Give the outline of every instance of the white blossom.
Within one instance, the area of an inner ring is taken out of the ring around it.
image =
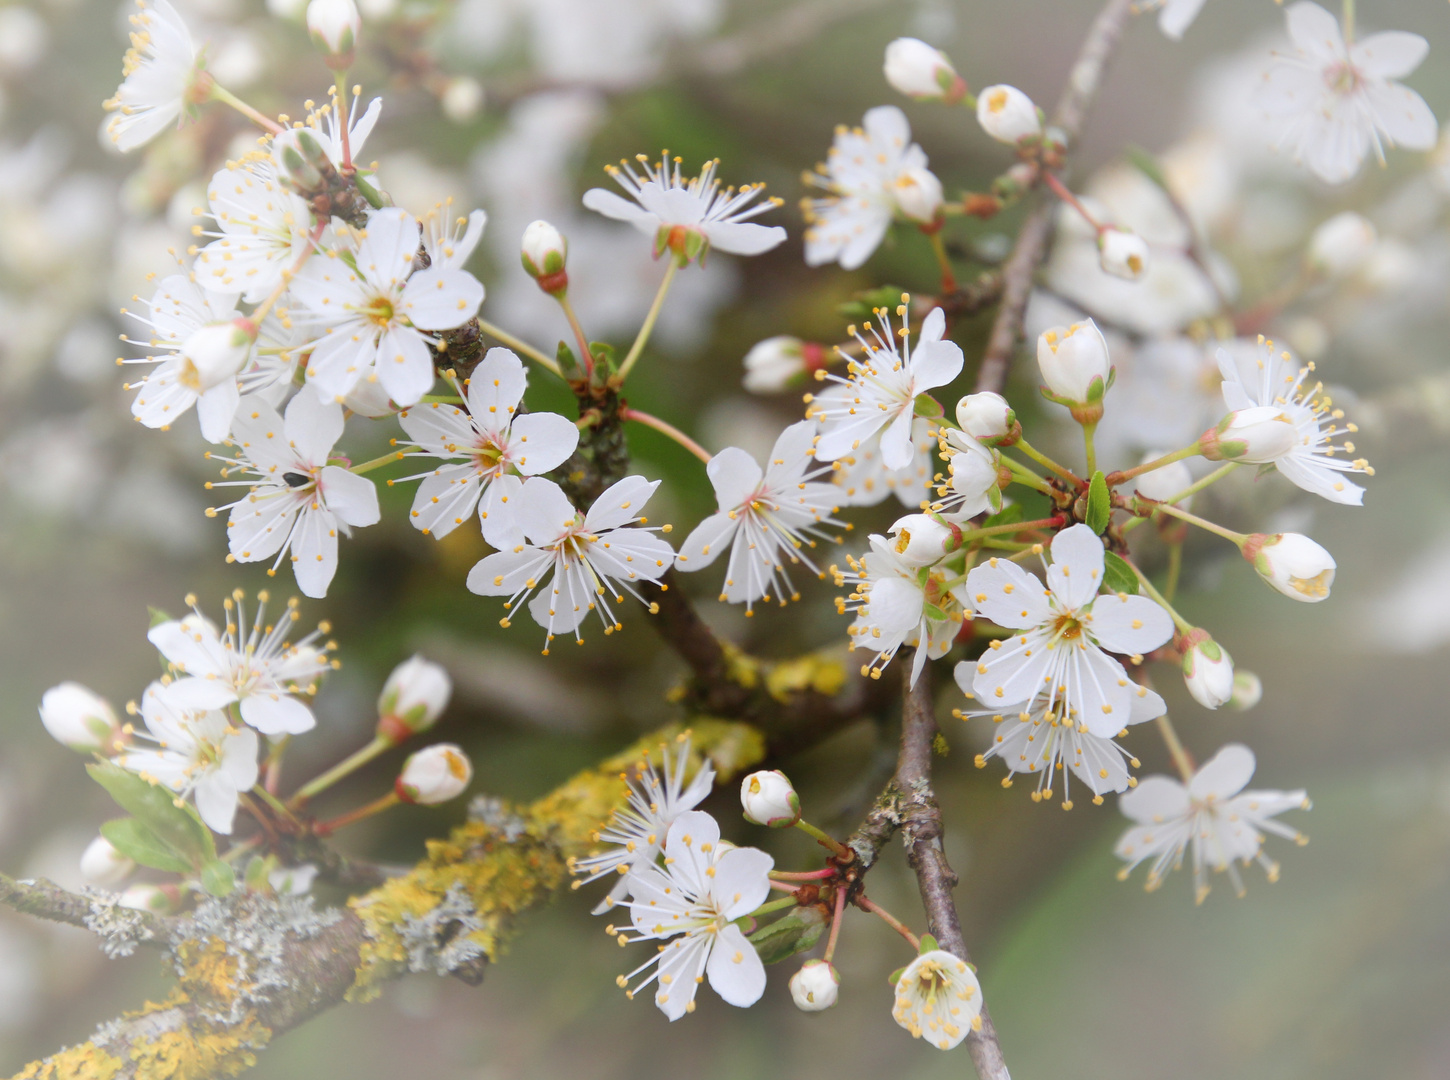
[[[760,770],[747,775],[742,781],[740,795],[744,818],[751,823],[776,828],[792,827],[802,817],[799,798],[788,777],[779,770]]]
[[[422,230],[422,245],[432,268],[462,270],[472,255],[483,235],[488,220],[485,211],[476,208],[465,217],[455,215],[452,206],[453,199],[449,199],[437,204],[421,218]]]
[[[1347,46],[1336,17],[1310,0],[1300,0],[1286,10],[1287,27],[1294,49],[1276,54],[1256,94],[1256,104],[1283,124],[1279,143],[1325,182],[1341,184],[1354,176],[1371,147],[1382,162],[1384,145],[1429,151],[1436,144],[1437,120],[1419,94],[1395,81],[1415,71],[1429,50],[1426,40],[1418,35],[1400,31],[1377,32]]]
[[[636,976],[648,971],[648,975],[628,991],[630,997],[656,981],[655,1003],[672,1022],[694,1009],[697,986],[707,978],[715,992],[729,1004],[745,1008],[757,1002],[765,989],[766,975],[762,961],[736,921],[759,907],[770,893],[768,874],[774,864],[770,855],[753,848],[722,844],[717,823],[708,814],[693,810],[678,817],[666,834],[663,866],[645,865],[629,873],[630,911],[634,935],[621,940],[663,942],[645,963],[616,981],[623,988]]]
[[[115,95],[104,104],[114,114],[105,126],[105,132],[120,151],[131,151],[150,141],[182,116],[184,110],[195,104],[203,75],[198,51],[182,18],[167,0],[137,0],[138,12],[131,16],[131,46],[123,60],[123,80]]]
[[[779,392],[806,372],[823,366],[823,347],[791,336],[779,335],[761,341],[750,348],[743,360],[745,372],[743,383],[746,390],[759,394]]]
[[[838,1000],[840,976],[831,963],[821,959],[807,960],[789,981],[789,988],[793,1001],[798,1008],[806,1012],[818,1012],[832,1007]]]
[[[282,280],[283,274],[298,264],[311,250],[312,211],[304,198],[282,186],[272,156],[255,153],[215,173],[207,188],[208,207],[217,231],[207,231],[199,226],[193,230],[197,235],[215,237],[196,253],[196,282],[207,290],[229,295],[240,293],[248,303],[262,302]]]
[[[1024,139],[1041,137],[1042,125],[1036,106],[1026,94],[1011,85],[1000,84],[984,88],[977,96],[977,118],[984,131],[996,140],[1014,145]]]
[[[532,221],[525,229],[521,241],[521,258],[525,271],[537,280],[546,277],[553,279],[565,272],[567,257],[567,240],[552,223],[541,220]]]
[[[661,766],[658,770],[647,752],[625,777],[626,799],[603,828],[593,834],[593,843],[611,845],[584,858],[570,858],[569,867],[572,873],[583,876],[572,884],[575,890],[612,872],[619,880],[592,912],[597,915],[611,908],[628,893],[629,882],[626,875],[632,870],[652,866],[663,847],[665,838],[675,820],[698,805],[711,792],[716,774],[708,758],[704,758],[689,783],[685,783],[690,755],[689,735],[683,734],[676,738],[676,750],[660,745]]]
[[[61,744],[80,753],[108,752],[115,748],[116,740],[122,736],[121,726],[113,709],[107,701],[79,683],[67,681],[51,688],[43,694],[39,710],[42,723],[48,733]]]
[[[373,213],[355,252],[310,259],[290,284],[295,318],[318,333],[308,367],[308,379],[324,395],[345,396],[362,378],[378,379],[394,402],[404,407],[416,404],[434,383],[434,365],[427,345],[436,340],[429,332],[455,328],[473,317],[484,296],[483,286],[469,272],[444,266],[412,270],[419,245],[419,223],[403,210],[390,208]]]
[[[1372,223],[1361,215],[1349,210],[1333,216],[1319,225],[1311,236],[1306,256],[1311,268],[1332,277],[1343,277],[1360,268],[1376,247],[1377,233]]]
[[[104,836],[97,836],[88,845],[80,857],[79,866],[82,877],[91,885],[104,888],[110,888],[123,882],[135,869],[136,862],[116,849]]]
[[[862,357],[849,359],[847,377],[829,375],[827,379],[848,389],[850,393],[815,397],[807,416],[817,420],[822,428],[814,450],[818,460],[831,461],[849,455],[879,433],[882,465],[891,471],[909,466],[914,454],[912,425],[918,396],[954,380],[965,364],[961,348],[944,337],[946,315],[937,307],[923,321],[914,349],[909,343],[907,305],[904,301],[896,311],[902,322],[899,332],[893,325],[888,311],[877,309],[877,325],[868,326],[869,337],[851,328],[862,349]]]
[[[306,26],[315,47],[327,56],[330,66],[347,67],[354,53],[361,30],[361,19],[354,0],[310,0],[306,12]]]
[[[1233,661],[1228,652],[1203,630],[1194,630],[1179,645],[1182,656],[1181,667],[1186,687],[1195,700],[1206,708],[1216,709],[1230,701],[1234,693],[1235,677]]]
[[[928,160],[921,148],[911,141],[910,127],[904,113],[896,106],[880,106],[867,111],[859,128],[838,127],[824,166],[807,175],[807,182],[827,193],[806,203],[805,257],[808,265],[818,266],[837,261],[845,270],[860,267],[880,244],[898,211],[907,213],[900,201],[901,192],[908,191],[908,203],[918,210],[924,205],[922,183]]]
[[[900,517],[887,531],[894,553],[905,565],[915,568],[929,567],[940,561],[958,546],[960,531],[938,517],[923,512]]]
[[[1279,866],[1262,853],[1266,832],[1305,844],[1305,836],[1274,819],[1280,814],[1294,808],[1310,809],[1305,791],[1244,791],[1257,765],[1252,750],[1240,744],[1228,744],[1201,767],[1186,786],[1173,778],[1161,775],[1144,778],[1134,790],[1121,796],[1120,809],[1135,823],[1120,839],[1114,852],[1129,864],[1118,873],[1123,881],[1140,862],[1153,859],[1145,884],[1149,892],[1158,888],[1171,870],[1181,868],[1186,851],[1191,853],[1196,902],[1200,904],[1209,893],[1208,871],[1226,872],[1238,896],[1245,892],[1236,862],[1246,866],[1255,860],[1264,868],[1271,882],[1278,879]]]
[[[1300,443],[1299,433],[1292,418],[1278,406],[1273,404],[1240,409],[1230,413],[1214,428],[1204,434],[1199,444],[1203,456],[1210,460],[1232,460],[1246,463],[1271,464],[1289,453]]]
[[[1140,280],[1150,266],[1149,248],[1145,240],[1137,234],[1110,226],[1099,233],[1098,242],[1102,269],[1113,276],[1127,280]]]
[[[556,632],[571,633],[582,643],[579,628],[590,611],[596,611],[608,634],[622,626],[609,602],[623,603],[625,591],[646,604],[636,587],[641,581],[655,582],[675,561],[671,546],[644,527],[640,512],[660,482],[629,475],[604,491],[585,515],[576,510],[556,483],[540,477],[530,478],[513,498],[515,519],[528,541],[485,557],[469,573],[466,586],[477,595],[506,597],[505,609],[511,613],[530,595],[529,613],[547,633],[544,654]],[[511,625],[509,616],[500,625]]]
[[[1104,650],[1138,656],[1152,651],[1172,637],[1173,622],[1164,608],[1143,596],[1098,593],[1103,583],[1104,553],[1101,539],[1081,523],[1059,532],[1050,545],[1053,562],[1046,567],[1047,587],[1015,563],[994,557],[970,571],[965,589],[978,614],[1019,633],[1002,640],[995,639],[978,660],[972,686],[975,697],[987,707],[1044,698],[1049,711],[1076,717],[1093,734],[1110,738],[1128,724],[1137,684],[1130,680],[1122,665]]]
[[[710,565],[728,548],[730,555],[720,601],[745,604],[750,612],[754,602],[773,595],[782,605],[798,596],[783,564],[801,562],[819,577],[824,577],[803,548],[814,548],[827,527],[845,525],[834,517],[838,493],[834,485],[818,478],[832,470],[811,458],[815,424],[806,419],[786,428],[776,440],[764,471],[747,451],[732,446],[713,456],[706,469],[720,509],[700,522],[682,544],[675,561],[681,571],[698,571]]]
[[[662,159],[657,166],[643,155],[637,156],[639,171],[627,160],[621,162],[622,168],[608,166],[608,173],[631,198],[627,199],[603,188],[590,189],[583,197],[584,206],[612,219],[627,222],[654,239],[657,256],[668,247],[689,258],[702,257],[711,249],[738,255],[758,255],[781,244],[787,233],[779,226],[764,226],[749,220],[782,204],[776,197],[756,202],[764,187],[763,183],[722,189],[716,174],[718,160],[707,162],[698,177],[683,178],[680,159]]]
[[[395,784],[396,794],[405,802],[422,805],[436,805],[455,798],[465,790],[472,778],[473,772],[470,761],[460,748],[453,744],[440,743],[425,748],[409,756]]]
[[[948,465],[948,475],[945,482],[936,488],[936,500],[931,503],[931,510],[950,522],[960,524],[982,513],[1000,511],[1002,506],[999,469],[1000,453],[961,431],[947,430],[940,450]]]
[[[901,505],[915,510],[929,502],[938,459],[939,429],[935,422],[918,416],[911,424],[912,458],[900,469],[888,469],[883,462],[881,450],[881,432],[863,441],[860,446],[832,462],[832,482],[838,490],[837,502],[846,506],[875,506],[893,494]],[[836,385],[829,388],[814,400],[823,403],[848,400],[854,393],[850,385]]]
[[[980,983],[969,965],[949,951],[934,949],[923,953],[905,968],[896,983],[893,1019],[916,1038],[924,1038],[935,1047],[946,1051],[959,1045],[969,1032],[980,1029],[982,1000]]]
[[[427,660],[420,655],[415,655],[394,668],[386,680],[376,705],[380,717],[394,719],[412,733],[417,733],[431,728],[448,704],[452,691],[452,682],[447,672],[442,666]]]
[[[939,50],[918,38],[902,37],[890,42],[885,51],[883,70],[888,83],[899,92],[919,100],[958,99],[966,88],[947,57]]]
[[[169,687],[154,681],[142,695],[141,715],[156,749],[128,749],[115,759],[116,763],[177,793],[182,798],[194,796],[198,814],[211,829],[222,834],[231,834],[239,793],[248,791],[258,782],[258,733],[247,726],[233,726],[223,711],[198,710],[180,702]]]
[[[465,390],[467,409],[435,402],[422,403],[399,413],[399,422],[411,438],[409,457],[434,459],[439,463],[432,471],[403,479],[421,479],[409,518],[417,529],[442,539],[477,510],[483,536],[493,547],[508,548],[523,542],[523,532],[509,502],[522,487],[522,478],[555,470],[574,452],[580,435],[575,424],[557,413],[519,413],[527,382],[526,368],[516,354],[504,347],[491,348],[472,373]]]
[[[244,403],[234,422],[231,441],[238,453],[223,470],[223,478],[241,474],[244,479],[212,482],[209,487],[242,486],[248,492],[236,501],[216,509],[229,509],[228,540],[231,557],[243,563],[275,558],[269,573],[289,559],[300,590],[309,597],[324,597],[337,568],[339,532],[350,536],[349,528],[375,525],[381,516],[373,482],[332,461],[334,445],[343,433],[344,419],[340,405],[321,401],[311,392],[298,393],[287,406],[284,421],[271,406],[259,401]]]
[[[1061,399],[1081,403],[1097,399],[1106,389],[1111,370],[1108,346],[1101,330],[1089,319],[1063,327],[1055,327],[1040,333],[1037,345],[1037,358],[1043,380],[1048,390]]]
[[[963,432],[975,439],[998,439],[1009,434],[1016,422],[1015,412],[1002,395],[989,391],[963,396],[956,405],[955,413],[958,424]]]
[[[1283,595],[1302,602],[1317,603],[1328,597],[1335,576],[1337,565],[1331,554],[1315,541],[1304,535],[1290,532],[1269,535],[1253,533],[1243,547],[1243,553],[1263,579]]]
[[[1364,489],[1345,478],[1344,473],[1374,474],[1365,458],[1351,458],[1356,446],[1343,437],[1358,430],[1354,423],[1343,423],[1343,411],[1335,408],[1321,381],[1308,382],[1315,368],[1313,361],[1297,367],[1288,351],[1276,351],[1273,342],[1260,338],[1259,349],[1233,353],[1221,348],[1216,355],[1223,378],[1222,391],[1225,406],[1234,411],[1274,405],[1298,431],[1298,440],[1273,462],[1278,472],[1296,486],[1340,504],[1362,505]]]
[[[181,709],[222,709],[237,705],[242,721],[269,736],[303,733],[315,727],[316,719],[303,698],[312,694],[321,675],[330,669],[329,644],[315,644],[329,629],[326,622],[294,644],[288,641],[289,632],[299,617],[296,599],[289,601],[283,616],[273,624],[266,622],[267,593],[261,591],[251,626],[246,629],[245,594],[239,589],[223,602],[226,624],[221,630],[196,607],[195,596],[186,597],[193,614],[153,626],[146,636],[180,677],[167,688],[168,699]]]

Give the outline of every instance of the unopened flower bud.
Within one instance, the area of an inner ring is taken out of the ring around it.
[[[980,125],[988,135],[1002,142],[1015,145],[1024,138],[1042,136],[1042,125],[1036,106],[1028,96],[1016,88],[1004,83],[984,88],[978,96],[977,115]]]
[[[1193,476],[1185,463],[1180,460],[1142,474],[1135,479],[1136,492],[1145,498],[1161,502],[1166,501],[1193,484]],[[1155,451],[1145,455],[1142,463],[1145,464],[1165,455]],[[1185,506],[1188,500],[1184,500]]]
[[[305,127],[294,127],[277,134],[271,142],[271,152],[278,169],[279,178],[286,187],[305,196],[315,192],[325,184],[321,169],[331,166],[325,151],[313,132]]]
[[[1256,706],[1263,697],[1262,681],[1255,673],[1243,670],[1235,670],[1233,690],[1228,702],[1228,707],[1238,711],[1246,711]]]
[[[1196,628],[1179,639],[1178,646],[1182,654],[1182,670],[1186,687],[1195,700],[1206,708],[1217,709],[1230,700],[1234,685],[1234,669],[1231,656],[1204,630]]]
[[[895,181],[894,190],[897,206],[906,217],[928,225],[935,220],[943,201],[943,190],[940,180],[927,168],[914,168],[903,171]]]
[[[537,220],[528,225],[524,232],[521,247],[521,257],[524,268],[544,292],[557,296],[563,295],[568,285],[566,267],[567,251],[567,240],[553,225],[545,221]]]
[[[45,692],[40,705],[40,717],[48,733],[60,743],[80,753],[112,753],[121,737],[121,727],[111,706],[102,698],[78,683],[65,682]]]
[[[895,40],[888,45],[885,52],[884,73],[889,84],[900,93],[921,100],[959,101],[966,93],[966,84],[955,71],[949,59],[939,50],[916,38],[904,37]]]
[[[1280,407],[1258,406],[1229,413],[1217,427],[1206,432],[1200,439],[1200,452],[1209,460],[1228,460],[1259,464],[1273,462],[1288,452],[1299,442],[1298,430]]]
[[[1106,340],[1093,321],[1089,319],[1069,326],[1049,329],[1039,336],[1037,350],[1038,363],[1048,392],[1065,401],[1081,403],[1100,400],[1106,388],[1111,368]]]
[[[955,550],[960,531],[928,514],[919,513],[905,516],[896,521],[889,530],[893,550],[903,563],[914,568],[931,566],[942,559],[950,550]]]
[[[355,50],[361,29],[361,19],[354,0],[310,0],[306,14],[307,28],[313,44],[324,55],[327,66],[343,71],[352,64]]]
[[[1003,396],[994,392],[988,391],[963,396],[957,404],[955,414],[960,428],[969,435],[980,440],[992,440],[999,439],[1009,434],[1016,423],[1015,413]]]
[[[135,862],[120,852],[103,836],[96,836],[81,854],[79,866],[82,875],[88,883],[100,887],[110,887],[120,884],[135,870]]]
[[[470,761],[460,748],[451,744],[436,744],[415,753],[408,758],[395,785],[396,794],[405,802],[426,805],[435,805],[452,799],[462,793],[472,779],[472,767]]]
[[[1377,235],[1374,226],[1359,214],[1347,211],[1330,218],[1316,228],[1309,243],[1307,259],[1312,269],[1331,277],[1340,277],[1355,271],[1368,257],[1376,245]]]
[[[448,81],[440,97],[440,105],[444,114],[455,123],[467,123],[476,117],[483,105],[485,96],[484,88],[478,80],[470,76],[455,76]]]
[[[397,666],[388,677],[378,700],[379,723],[377,735],[396,744],[410,736],[431,728],[449,702],[452,687],[449,675],[441,666],[416,655]]]
[[[800,805],[798,796],[788,778],[781,771],[755,771],[744,778],[741,788],[741,800],[745,819],[751,823],[778,828],[792,827],[800,819]]]
[[[825,365],[825,347],[819,343],[807,342],[793,336],[781,335],[760,341],[748,351],[743,361],[745,372],[743,383],[746,390],[755,393],[774,393],[784,389],[799,377],[810,371],[822,369]]]
[[[1307,536],[1295,533],[1252,534],[1243,545],[1242,552],[1264,580],[1284,595],[1302,602],[1314,603],[1327,599],[1336,571],[1336,563],[1329,552]]]
[[[255,326],[244,317],[227,322],[208,324],[195,331],[185,340],[180,351],[181,361],[180,382],[198,392],[203,392],[234,378],[248,362],[256,335]]]
[[[145,912],[162,915],[171,914],[179,908],[181,896],[176,886],[160,886],[152,884],[134,884],[123,891],[118,900],[119,906]]]
[[[795,1005],[804,1012],[824,1011],[837,1002],[840,977],[834,966],[827,961],[818,958],[807,961],[789,980],[789,988]]]
[[[1100,233],[1097,240],[1100,254],[1100,265],[1106,273],[1128,280],[1138,280],[1146,272],[1149,261],[1149,251],[1147,243],[1138,235],[1121,229],[1109,227]]]

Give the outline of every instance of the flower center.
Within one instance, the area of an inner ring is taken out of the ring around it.
[[[1084,632],[1083,623],[1073,614],[1064,614],[1058,616],[1053,625],[1053,640],[1061,640],[1072,641],[1081,637]]]
[[[1347,62],[1342,62],[1333,66],[1326,71],[1324,77],[1327,84],[1334,92],[1343,95],[1348,95],[1356,91],[1361,87],[1363,80],[1359,71],[1351,64]]]
[[[1290,577],[1290,583],[1294,589],[1303,595],[1323,598],[1329,594],[1328,578],[1332,571],[1326,570],[1311,578]]]
[[[394,316],[394,308],[390,299],[383,296],[377,296],[371,300],[367,306],[362,309],[363,316],[380,328],[385,328],[392,324]]]

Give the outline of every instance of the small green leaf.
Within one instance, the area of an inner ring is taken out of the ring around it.
[[[211,895],[220,898],[228,895],[235,889],[235,876],[231,866],[221,859],[214,859],[201,868],[200,881],[204,890]]]
[[[603,365],[610,374],[616,373],[618,369],[618,363],[614,347],[608,343],[598,342],[590,342],[590,350],[595,366]]]
[[[574,374],[582,378],[582,368],[573,351],[567,343],[561,340],[558,345],[556,352],[556,359],[560,369],[567,377]]]
[[[188,860],[191,867],[200,868],[216,858],[215,842],[210,831],[189,806],[176,804],[176,797],[168,788],[146,781],[136,774],[108,762],[88,765],[86,770],[112,797],[124,809],[134,816],[175,852]]]
[[[148,630],[164,623],[172,621],[172,616],[163,610],[153,606],[148,606],[149,622]]]
[[[1027,520],[1025,509],[1019,501],[1005,507],[1000,511],[989,516],[983,521],[981,527],[986,528],[1000,525],[1011,524]]]
[[[1111,499],[1104,475],[1101,470],[1094,472],[1090,482],[1085,518],[1085,523],[1098,535],[1103,535],[1111,519]]]
[[[1124,559],[1112,552],[1105,552],[1104,585],[1109,591],[1116,593],[1139,594],[1139,580],[1131,567]]]
[[[193,869],[191,863],[184,857],[176,852],[161,838],[136,818],[128,817],[105,822],[100,828],[100,833],[118,851],[138,864],[151,868],[176,873],[187,873]]]
[[[826,917],[818,906],[796,907],[779,919],[749,935],[749,939],[763,963],[768,964],[777,963],[814,946],[819,940],[826,927]]]

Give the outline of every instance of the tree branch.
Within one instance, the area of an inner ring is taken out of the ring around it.
[[[946,861],[942,845],[942,815],[931,784],[932,745],[938,734],[931,689],[931,664],[927,664],[915,683],[903,693],[901,742],[896,775],[893,782],[900,795],[900,825],[909,863],[916,874],[930,932],[947,951],[970,963],[952,893],[958,879]],[[1011,1080],[989,1012],[984,1004],[980,1030],[968,1033],[967,1046],[981,1080]]]
[[[1037,269],[1045,257],[1052,230],[1053,203],[1045,200],[1034,209],[1025,222],[1003,270],[1003,296],[978,373],[975,391],[1003,391],[1013,358],[1022,339],[1025,310]],[[1062,132],[1064,143],[1070,146],[1077,141],[1088,113],[1100,89],[1108,61],[1133,10],[1136,0],[1108,0],[1094,21],[1082,45],[1050,123]]]

